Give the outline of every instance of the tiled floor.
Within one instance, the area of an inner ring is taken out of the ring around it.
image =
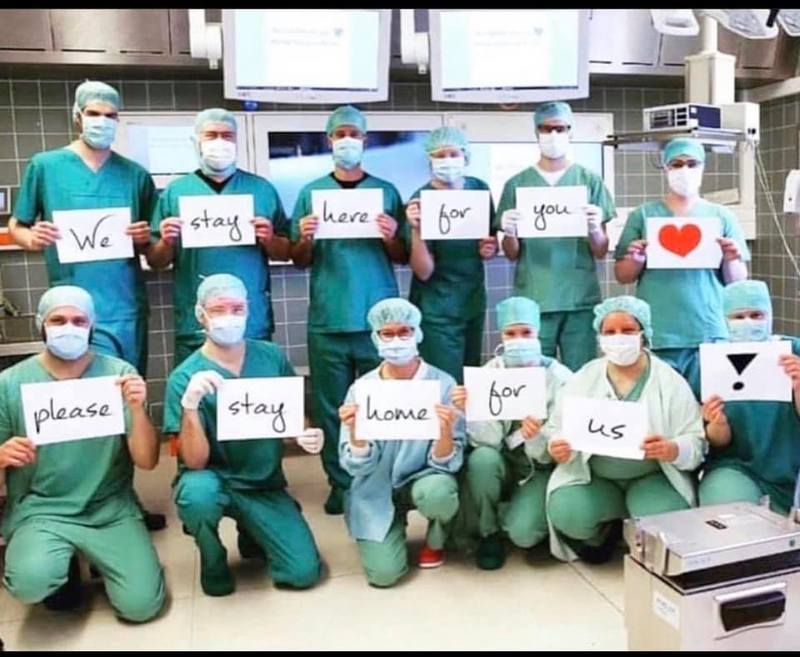
[[[175,460],[165,455],[156,471],[137,475],[137,487],[147,508],[167,513],[168,529],[152,534],[164,567],[171,600],[159,619],[141,626],[117,621],[99,585],[93,588],[86,610],[66,613],[51,613],[41,605],[26,607],[13,600],[4,590],[0,594],[0,635],[8,649],[68,650],[177,649],[224,650],[367,649],[454,650],[624,650],[622,559],[603,566],[561,563],[552,559],[530,560],[522,551],[514,550],[502,571],[479,571],[470,557],[451,554],[443,568],[423,571],[416,568],[394,589],[378,590],[366,585],[355,548],[340,517],[325,516],[322,507],[327,491],[318,457],[291,452],[283,463],[293,493],[301,503],[326,563],[324,579],[313,589],[304,591],[276,590],[258,561],[241,561],[237,552],[234,522],[225,518],[222,529],[238,590],[224,599],[205,596],[199,586],[199,561],[191,538],[183,534],[170,499],[170,482],[175,470]],[[414,556],[425,532],[421,516],[412,511],[408,530]]]

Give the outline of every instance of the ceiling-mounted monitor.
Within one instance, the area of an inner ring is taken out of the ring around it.
[[[582,98],[589,96],[589,70],[588,57],[589,21],[588,10],[578,9],[484,10],[458,9],[431,9],[429,16],[432,99],[436,101],[488,103],[511,103]]]
[[[226,98],[278,103],[297,103],[319,104],[388,101],[388,83],[391,31],[391,9],[320,10],[316,9],[230,9],[222,11],[223,35],[223,62],[224,94]]]

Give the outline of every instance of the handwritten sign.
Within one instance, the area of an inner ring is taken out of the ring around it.
[[[721,223],[719,217],[705,217],[698,219],[679,217],[647,217],[646,222],[647,256],[646,267],[653,269],[715,269],[719,267],[722,259],[722,250],[716,240],[721,236]]]
[[[130,207],[114,207],[98,209],[53,211],[52,216],[53,223],[60,230],[61,238],[56,243],[58,258],[61,263],[71,263],[132,258],[134,253],[132,237],[125,233],[131,222],[131,214]]]
[[[725,400],[754,400],[792,402],[792,391],[791,380],[779,363],[780,355],[791,354],[791,343],[787,341],[769,341],[765,342],[726,342],[701,344],[699,348],[701,380],[701,398],[705,401],[715,394]]]
[[[383,202],[383,191],[379,189],[353,189],[349,190],[312,190],[312,212],[320,219],[315,239],[376,238],[382,237],[375,218],[384,211]]]
[[[552,187],[520,187],[516,189],[516,207],[522,214],[522,220],[518,226],[518,236],[527,238],[586,237],[588,233],[588,223],[582,208],[588,204],[588,192],[585,186],[556,186]]]
[[[503,420],[520,420],[529,415],[541,420],[547,417],[545,367],[498,368],[464,367],[464,380],[467,391],[466,418],[470,421]]]
[[[218,441],[250,439],[296,437],[304,431],[304,396],[303,377],[263,377],[259,378],[226,379],[217,393],[217,437]]]
[[[424,190],[420,192],[421,215],[421,236],[423,240],[474,239],[480,239],[489,235],[490,202],[490,192],[486,190]]]
[[[355,402],[358,406],[355,426],[356,438],[360,440],[437,440],[441,431],[435,405],[441,401],[441,390],[439,381],[422,380],[388,381],[367,379],[355,383]]]
[[[640,447],[647,434],[648,419],[646,407],[643,403],[572,396],[564,399],[562,437],[569,442],[573,450],[614,457],[640,460],[644,458],[644,452]]]
[[[27,437],[37,445],[42,445],[76,440],[125,434],[125,425],[121,387],[117,384],[118,376],[106,376],[51,382],[24,384],[20,386]]]
[[[254,216],[254,203],[252,194],[219,194],[217,195],[182,196],[179,199],[179,213],[183,223],[181,231],[181,243],[184,248],[195,248],[221,246],[252,245],[256,243],[255,228],[252,223]]]

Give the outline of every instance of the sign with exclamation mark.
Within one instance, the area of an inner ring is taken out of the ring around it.
[[[791,343],[787,341],[767,341],[763,342],[727,342],[700,344],[701,395],[703,402],[715,395],[725,400],[780,401],[791,402],[792,398],[791,379],[787,376],[779,362],[780,355],[791,353]]]

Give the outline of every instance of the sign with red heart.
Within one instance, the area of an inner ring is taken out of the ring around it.
[[[715,269],[719,267],[722,257],[721,247],[717,241],[721,236],[721,222],[719,217],[692,218],[688,217],[647,217],[646,222],[647,256],[647,267],[654,269]]]
[[[700,244],[702,237],[702,232],[699,226],[688,223],[679,228],[673,224],[669,224],[662,226],[658,233],[658,242],[667,250],[683,257],[690,253]]]

